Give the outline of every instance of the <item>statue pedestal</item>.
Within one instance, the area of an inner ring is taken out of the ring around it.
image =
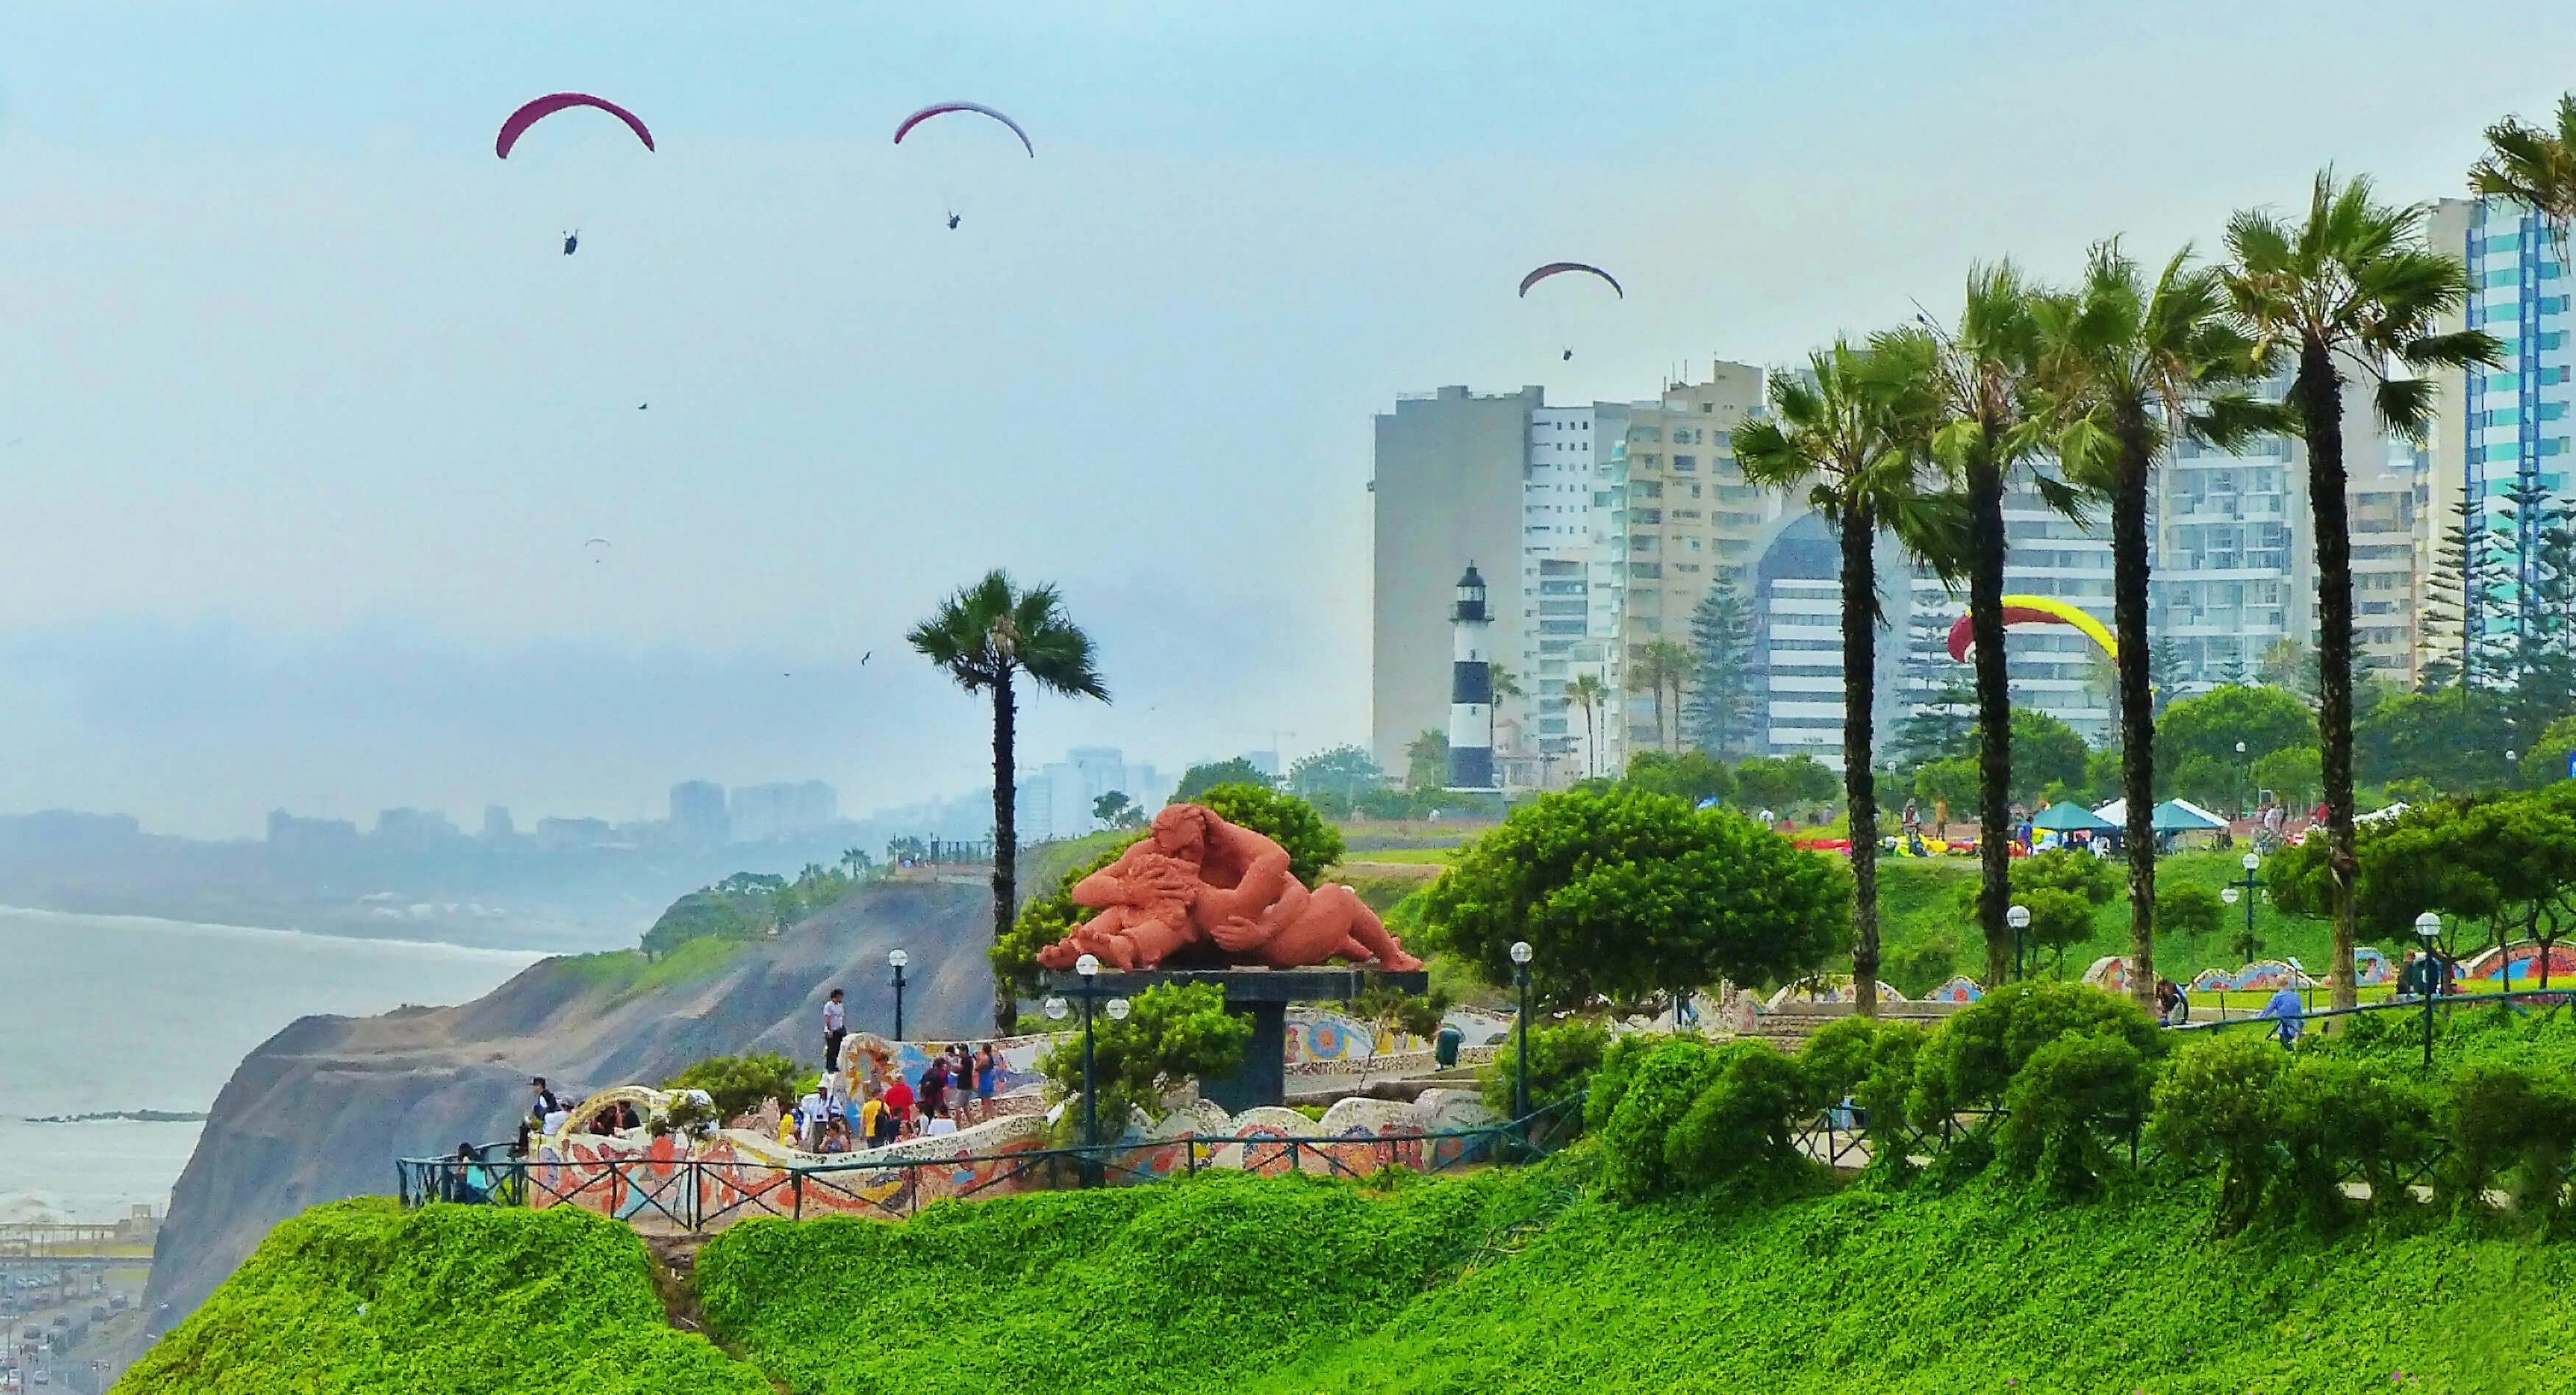
[[[1200,1095],[1234,1114],[1259,1105],[1281,1105],[1285,1094],[1285,1010],[1291,1002],[1336,1002],[1357,996],[1372,979],[1415,995],[1428,991],[1427,971],[1385,973],[1357,967],[1326,966],[1276,970],[1257,968],[1187,969],[1126,972],[1106,971],[1096,976],[1094,993],[1100,998],[1135,995],[1158,984],[1215,984],[1224,991],[1228,1011],[1249,1015],[1254,1026],[1241,1070],[1234,1078],[1200,1081]],[[1049,988],[1061,991],[1081,988],[1080,976],[1059,972],[1046,975]]]

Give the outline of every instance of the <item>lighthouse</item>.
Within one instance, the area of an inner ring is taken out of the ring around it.
[[[1471,561],[1457,584],[1452,619],[1453,645],[1453,673],[1448,733],[1449,743],[1448,787],[1455,790],[1491,791],[1496,785],[1491,745],[1492,721],[1492,684],[1487,649],[1489,618],[1484,581]]]

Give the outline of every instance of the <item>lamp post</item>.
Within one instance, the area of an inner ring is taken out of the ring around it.
[[[2427,910],[2415,918],[2415,929],[2423,948],[2423,953],[2416,966],[2418,977],[2417,986],[2423,997],[2423,1063],[2428,1072],[2432,1065],[2435,1003],[2440,984],[2441,972],[2436,952],[2442,924],[2437,913]]]
[[[1514,1110],[1516,1119],[1526,1119],[1529,1112],[1528,1073],[1528,966],[1533,956],[1532,947],[1525,941],[1516,941],[1510,946],[1509,956],[1514,966],[1514,975],[1518,996],[1518,1009],[1516,1018],[1517,1066],[1514,1093]]]
[[[2264,884],[2254,875],[2261,865],[2261,857],[2256,853],[2249,851],[2240,859],[2244,875],[2226,889],[2231,893],[2240,892],[2245,911],[2246,938],[2249,945],[2253,942],[2253,936],[2256,890]],[[2229,894],[2223,898],[2233,902],[2239,899],[2239,895]]]
[[[2006,919],[2013,933],[2014,949],[2014,977],[2017,981],[2024,976],[2024,936],[2031,919],[2031,913],[2026,906],[2016,904],[2009,907]]]
[[[2235,803],[2235,807],[2230,814],[2231,821],[2243,811],[2243,791],[2247,778],[2247,759],[2248,747],[2246,741],[2240,740],[2233,745],[2239,764]]]
[[[903,998],[905,986],[905,969],[909,961],[908,952],[900,947],[889,951],[887,959],[893,974],[894,1015],[893,1036],[898,1043],[904,1039],[903,1016]]]
[[[1094,1036],[1093,1032],[1095,985],[1100,963],[1096,956],[1086,953],[1077,960],[1076,971],[1082,981],[1081,995],[1083,1000],[1083,1136],[1086,1150],[1096,1146],[1096,1098],[1094,1078]]]

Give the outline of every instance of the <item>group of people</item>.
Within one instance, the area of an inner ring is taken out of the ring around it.
[[[855,1060],[845,1070],[841,1054],[847,1035],[845,995],[837,988],[830,991],[822,1011],[824,1069],[816,1085],[781,1118],[780,1141],[828,1155],[886,1146],[906,1138],[944,1135],[995,1117],[993,1099],[1006,1066],[1000,1051],[993,1043],[931,1045],[931,1059],[915,1079],[908,1080],[898,1065],[872,1072]]]

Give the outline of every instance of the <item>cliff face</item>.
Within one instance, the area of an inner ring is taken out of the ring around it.
[[[910,951],[904,1025],[915,1040],[990,1033],[990,894],[980,885],[905,881],[871,886],[771,940],[748,944],[713,966],[675,974],[673,960],[648,966],[635,954],[541,961],[481,1000],[451,1008],[411,1009],[372,1018],[311,1017],[295,1022],[246,1057],[221,1093],[175,1194],[155,1251],[145,1306],[153,1332],[164,1331],[201,1302],[279,1221],[323,1201],[394,1190],[396,1158],[451,1152],[459,1142],[508,1138],[536,1074],[573,1096],[611,1084],[656,1082],[706,1055],[775,1050],[819,1066],[821,1003],[833,986],[845,989],[852,1030],[891,1031],[892,995],[886,952],[900,945]]]

